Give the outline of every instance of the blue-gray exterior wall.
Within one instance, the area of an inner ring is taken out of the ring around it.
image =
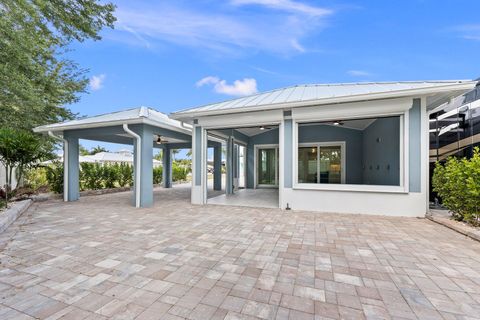
[[[390,117],[388,118],[380,118],[376,120],[363,131],[363,184],[382,185],[399,185],[400,181],[400,117]]]
[[[233,193],[233,189],[234,167],[234,163],[233,159],[234,153],[234,140],[233,136],[230,136],[227,141],[226,144],[226,184],[225,188],[226,194],[231,194]]]
[[[202,161],[201,157],[202,153],[202,128],[199,126],[195,127],[194,126],[195,134],[194,136],[195,140],[194,146],[195,150],[195,178],[194,176],[195,181],[195,185],[200,186],[201,184],[201,177],[202,171],[201,169],[202,165],[201,161]]]
[[[163,184],[164,188],[171,188],[172,184],[172,149],[168,145],[163,148],[162,163],[163,167],[162,170],[162,174]]]
[[[134,179],[134,185],[133,202],[135,205],[136,193],[136,188],[140,187],[140,207],[151,207],[153,204],[153,143],[152,145],[153,135],[152,127],[145,125],[133,125],[129,128],[141,137],[140,143],[141,147],[139,152],[137,139],[134,139],[134,146],[135,150],[134,155],[134,175],[140,174],[140,185],[136,186],[136,179]],[[140,154],[140,168],[137,168],[137,158]]]
[[[79,190],[80,186],[79,177],[79,139],[75,137],[70,136],[68,133],[64,133],[64,138],[68,141],[67,153],[67,157],[64,157],[64,161],[69,161],[66,167],[64,162],[64,168],[67,168],[68,172],[67,174],[68,180],[63,182],[68,185],[68,190],[66,196],[66,201],[75,201],[79,199]]]
[[[414,99],[412,108],[409,111],[409,192],[421,192],[421,134],[422,136],[421,127],[421,99]]]
[[[213,166],[214,190],[221,190],[222,184],[222,148],[221,144],[218,144],[218,145],[214,147],[213,154]]]

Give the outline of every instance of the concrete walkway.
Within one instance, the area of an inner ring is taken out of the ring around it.
[[[225,193],[219,195],[208,199],[208,204],[225,205],[243,206],[247,207],[268,208],[279,208],[279,193],[278,189],[271,189],[242,189],[235,191],[235,193],[230,195],[226,195]]]
[[[189,204],[189,188],[155,191],[155,208],[135,209],[130,206],[130,193],[123,193],[85,197],[74,203],[48,202],[34,204],[24,216],[0,236],[0,319],[258,319],[480,319],[480,244],[442,226],[425,219],[325,214],[239,207],[211,206],[193,206]]]

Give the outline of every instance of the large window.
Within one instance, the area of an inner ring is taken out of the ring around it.
[[[385,117],[358,119],[350,119],[322,122],[298,123],[297,132],[297,141],[296,176],[298,185],[344,185],[401,186],[403,144],[402,146],[403,124],[402,116]]]

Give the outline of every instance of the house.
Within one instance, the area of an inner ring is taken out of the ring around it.
[[[210,136],[221,137],[226,145],[227,173],[225,192],[220,202],[224,204],[238,204],[240,198],[242,203],[254,205],[260,202],[286,209],[349,213],[380,214],[399,216],[423,216],[428,210],[429,114],[432,110],[474,88],[477,81],[425,81],[304,85],[289,87],[222,102],[175,112],[169,117],[193,125],[193,177],[191,202],[197,204],[218,203],[219,196],[208,192],[205,176],[207,145]],[[246,189],[237,190],[237,182],[240,176],[246,176]],[[244,170],[240,170],[239,155],[246,151]]]
[[[447,158],[451,156],[471,158],[475,147],[480,147],[480,87],[478,84],[474,89],[443,104],[432,110],[429,117],[430,147],[430,175],[432,175],[437,161],[441,162],[445,162]],[[430,187],[430,202],[436,202],[436,195]]]
[[[89,155],[79,156],[79,163],[89,163],[110,164],[120,164],[124,163],[126,164],[133,165],[134,161],[134,155],[132,151],[126,149],[122,149],[114,152],[99,152],[93,155]],[[162,162],[153,158],[153,167],[158,167],[162,166]],[[63,155],[58,157],[58,160],[63,162]],[[47,161],[43,163],[50,163],[53,161]]]
[[[231,100],[174,112],[169,117],[153,109],[144,107],[36,128],[36,132],[44,132],[63,140],[67,150],[66,169],[66,201],[78,200],[78,138],[134,145],[135,169],[135,187],[133,201],[137,207],[151,206],[153,202],[152,177],[152,149],[192,148],[192,179],[191,200],[193,204],[215,203],[219,204],[275,207],[285,209],[348,213],[379,214],[399,216],[423,216],[428,209],[429,112],[473,89],[477,81],[465,80],[448,81],[425,81],[302,85],[269,91]],[[166,188],[171,186],[168,176],[170,162],[168,152],[163,161]],[[213,156],[213,187],[209,187],[207,175],[208,159]],[[226,151],[226,180],[222,183],[222,150]]]

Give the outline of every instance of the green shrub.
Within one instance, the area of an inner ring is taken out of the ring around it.
[[[153,170],[153,183],[156,184],[160,184],[162,181],[163,168],[161,167],[154,167]]]
[[[444,206],[452,212],[454,219],[468,222],[474,225],[480,225],[480,149],[476,147],[472,158],[468,159],[464,158],[460,159],[453,157],[448,158],[445,164],[437,163],[434,172],[432,179],[433,190],[438,193]]]
[[[133,167],[130,165],[125,163],[121,163],[119,166],[118,170],[117,182],[120,187],[124,187],[133,185]]]
[[[38,190],[40,188],[48,185],[47,174],[47,170],[49,170],[45,167],[37,167],[26,170],[24,174],[24,184],[34,190]]]
[[[50,191],[57,193],[63,193],[63,172],[64,174],[63,168],[63,164],[59,162],[56,162],[51,165],[47,166],[45,169],[46,177]]]
[[[95,163],[80,163],[80,186],[81,190],[95,190],[102,189],[104,185],[103,181],[104,175],[104,170],[101,164]]]
[[[102,170],[101,171],[102,175],[103,187],[106,188],[115,188],[117,185],[117,183],[119,175],[119,166],[118,164],[108,165],[110,164],[106,164],[102,166]]]
[[[173,162],[172,167],[172,181],[185,181],[189,172],[190,172],[190,167],[182,164],[178,164],[177,162]]]

